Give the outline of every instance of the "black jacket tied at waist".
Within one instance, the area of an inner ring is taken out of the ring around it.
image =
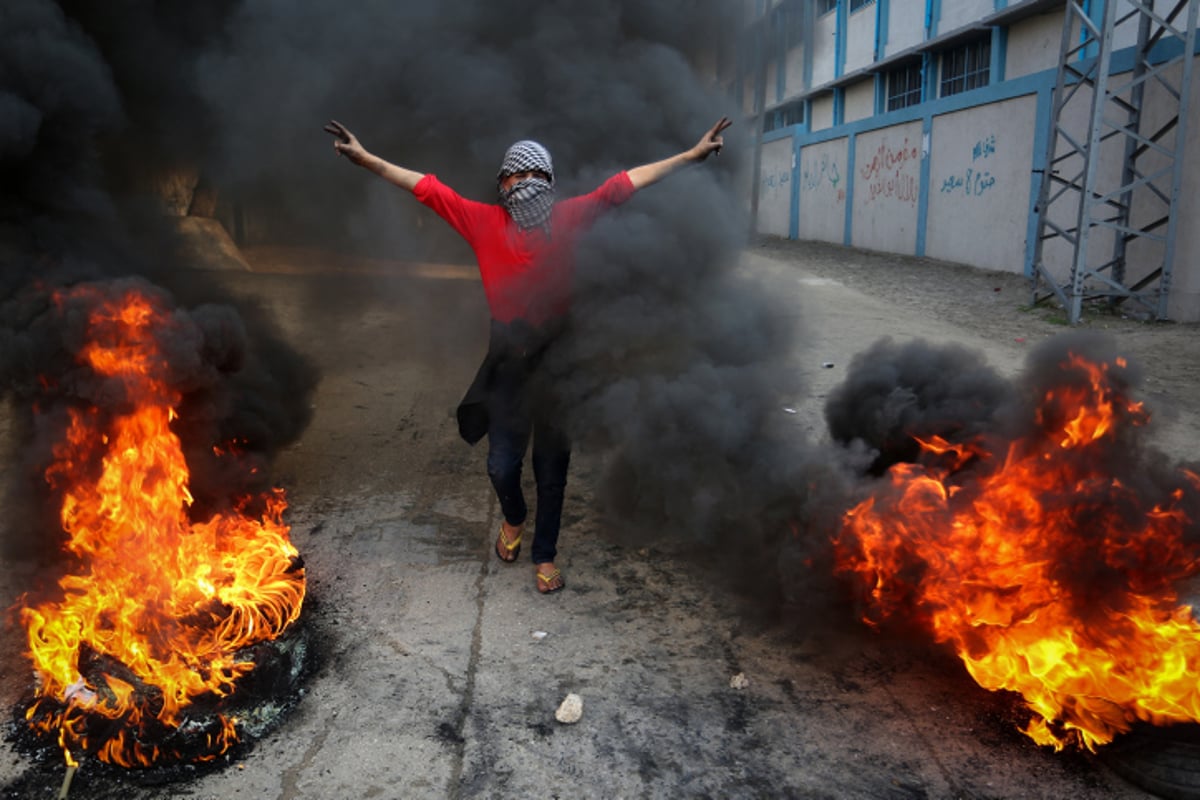
[[[471,384],[456,411],[460,434],[467,443],[474,445],[487,434],[490,418],[488,399],[493,382],[501,372],[516,371],[526,378],[531,376],[552,341],[561,331],[561,324],[538,329],[521,319],[506,323],[491,319],[488,351]]]

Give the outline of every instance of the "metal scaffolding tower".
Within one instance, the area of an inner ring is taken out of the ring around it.
[[[1113,305],[1136,302],[1147,316],[1166,318],[1178,222],[1176,213],[1182,174],[1199,0],[1175,2],[1168,13],[1158,13],[1153,0],[1067,0],[1057,80],[1052,100],[1051,123],[1037,209],[1037,236],[1033,258],[1032,291],[1035,304],[1056,296],[1074,325],[1080,321],[1084,300],[1104,300]],[[1136,38],[1132,63],[1113,63],[1114,36],[1120,34],[1127,43],[1136,24]],[[1042,293],[1043,281],[1051,291]]]

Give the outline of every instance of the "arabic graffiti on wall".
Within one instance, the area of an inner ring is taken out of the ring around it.
[[[835,192],[835,202],[845,202],[845,188],[841,186],[842,178],[840,169],[836,158],[831,158],[827,153],[821,155],[819,159],[807,160],[802,171],[800,187],[802,191],[814,192],[827,185]]]
[[[919,147],[905,137],[899,146],[890,145],[885,139],[870,157],[865,160],[859,171],[860,176],[866,183],[865,203],[870,203],[880,199],[892,200],[915,206],[918,200],[919,177],[916,173],[920,159]]]
[[[836,189],[841,180],[840,171],[836,159],[831,159],[828,154],[823,154],[817,163],[807,162],[802,173],[802,189],[809,191],[815,190],[827,182]]]
[[[784,170],[775,173],[762,176],[762,187],[766,190],[773,190],[786,187],[790,182],[791,178],[790,171]]]
[[[960,193],[966,197],[977,197],[991,189],[996,184],[996,178],[988,169],[984,169],[988,158],[996,152],[996,138],[994,134],[977,141],[971,149],[971,164],[961,171],[950,175],[944,179],[940,191],[944,193]]]

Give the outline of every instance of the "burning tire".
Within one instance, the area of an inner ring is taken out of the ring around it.
[[[1164,727],[1139,726],[1100,751],[1100,760],[1128,781],[1161,797],[1173,800],[1197,800],[1200,796],[1200,724]]]

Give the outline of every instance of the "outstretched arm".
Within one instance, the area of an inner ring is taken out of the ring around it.
[[[713,127],[708,130],[696,145],[689,149],[666,159],[630,169],[628,175],[635,189],[641,189],[661,180],[687,164],[703,161],[712,153],[718,153],[723,145],[722,132],[733,124],[728,118],[722,117]]]
[[[347,157],[350,161],[379,175],[399,187],[412,191],[418,182],[423,178],[424,174],[391,163],[368,152],[351,132],[342,124],[331,120],[323,129],[335,137],[333,145],[336,152]]]

